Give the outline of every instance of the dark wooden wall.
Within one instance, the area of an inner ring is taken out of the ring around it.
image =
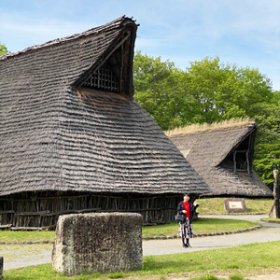
[[[135,212],[143,215],[144,224],[159,224],[174,221],[177,205],[182,198],[179,194],[149,195],[122,194],[114,195],[110,194],[56,193],[44,192],[46,193],[24,193],[0,198],[0,227],[5,228],[27,228],[54,229],[56,225],[59,215],[74,213],[101,212]]]

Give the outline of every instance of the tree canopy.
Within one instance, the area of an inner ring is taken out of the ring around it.
[[[245,68],[238,68],[235,66],[221,64],[219,58],[206,58],[202,60],[193,62],[186,72],[186,85],[190,90],[191,94],[195,97],[198,106],[203,117],[203,122],[211,123],[217,121],[239,117],[253,117],[256,113],[263,102],[268,102],[271,98],[271,89],[269,80],[259,73],[259,71],[255,69]]]
[[[273,180],[272,171],[273,165],[280,167],[280,92],[274,92],[272,102],[268,104],[264,104],[258,113],[255,117],[256,121],[258,125],[258,135],[256,143],[255,155],[255,159],[254,161],[256,170],[261,177],[263,181],[272,186]]]
[[[163,62],[159,57],[155,58],[149,57],[138,52],[135,56],[134,65],[134,82],[137,100],[155,119],[160,126],[165,130],[186,124],[191,122],[194,115],[193,108],[195,108],[195,99],[188,93],[188,88],[184,86],[184,72],[181,70],[175,67],[174,63],[167,61]]]
[[[234,65],[227,65],[220,62],[219,58],[206,58],[200,61],[195,61],[184,71],[176,68],[172,62],[168,61],[163,62],[159,57],[155,58],[149,57],[138,52],[135,57],[134,64],[134,73],[136,98],[143,107],[154,116],[159,125],[164,129],[169,129],[191,123],[210,123],[227,119],[241,117],[254,117],[262,106],[262,104],[271,102],[272,97],[271,82],[256,69],[247,68],[238,68]]]
[[[280,133],[279,129],[280,117],[280,92],[272,92],[271,81],[256,69],[222,63],[218,57],[212,58],[207,57],[201,60],[192,62],[189,67],[184,70],[178,69],[172,61],[162,61],[160,57],[150,57],[137,51],[134,61],[135,98],[155,119],[162,129],[166,130],[194,123],[211,123],[234,118],[247,117],[254,118],[259,128],[257,136],[255,158],[255,166],[258,173],[266,183],[271,184],[272,180],[272,165],[280,162]]]
[[[0,43],[0,56],[1,56],[5,55],[8,51],[7,47],[3,44]]]

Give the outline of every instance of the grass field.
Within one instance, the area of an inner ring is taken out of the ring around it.
[[[204,215],[214,215],[227,214],[226,210],[224,208],[224,198],[201,198],[203,199],[198,199],[197,202],[199,204],[198,213]],[[273,199],[245,199],[245,204],[247,209],[246,213],[250,214],[255,213],[260,213],[269,214],[273,204]]]
[[[85,275],[74,277],[66,277],[54,272],[49,265],[44,265],[15,270],[10,270],[5,273],[5,280],[21,280],[54,279],[58,280],[73,279],[78,280],[101,279],[112,279],[123,278],[127,279],[164,280],[186,279],[199,280],[246,280],[248,275],[256,275],[260,273],[280,272],[279,264],[280,252],[276,247],[280,245],[280,241],[263,244],[256,244],[227,249],[196,252],[189,254],[181,254],[165,256],[144,257],[144,269],[133,272],[125,273],[126,272],[113,273],[105,275],[97,274]],[[255,226],[255,223],[239,220],[207,218],[201,218],[194,222],[194,233],[199,234],[212,233],[241,230]],[[0,231],[0,242],[52,241],[54,240],[55,235],[54,231],[26,232]],[[143,226],[143,237],[146,238],[158,236],[173,236],[178,234],[178,224],[174,222],[166,225],[148,226]],[[198,199],[200,206],[198,209],[200,214],[225,214],[223,197],[213,199]],[[245,202],[249,213],[268,213],[273,204],[273,200],[246,200]]]
[[[248,222],[230,221],[223,221],[212,219],[200,219],[194,223],[194,229],[195,233],[199,234],[219,232],[229,231],[243,229],[254,226]],[[55,233],[53,231],[25,232],[0,231],[0,242],[7,242],[50,241],[54,240]],[[202,215],[209,214],[207,215],[216,214],[226,214],[224,207],[224,198],[206,198],[197,200],[199,205],[198,212]],[[175,223],[172,223],[167,225],[151,226],[143,227],[143,238],[163,235],[168,236],[177,234],[177,227]],[[273,199],[244,199],[249,213],[269,213],[270,210],[273,204]]]
[[[257,275],[261,273],[280,273],[279,261],[280,257],[280,241],[275,242],[253,244],[224,249],[195,252],[188,254],[182,254],[145,257],[143,269],[128,273],[122,272],[108,274],[104,275],[98,274],[83,275],[74,277],[66,277],[54,272],[50,265],[43,265],[8,271],[4,274],[6,280],[44,280],[48,279],[64,280],[68,279],[75,280],[104,279],[114,279],[118,278],[137,279],[176,279],[183,277],[182,279],[197,279],[210,280],[219,279],[214,275],[228,275],[228,279],[240,280],[245,279],[249,275]]]
[[[55,232],[53,231],[15,231],[4,230],[0,231],[0,242],[31,242],[29,241],[35,242],[50,241],[54,241],[55,236]]]
[[[244,230],[256,226],[256,223],[251,222],[242,220],[230,219],[205,218],[204,218],[201,218],[193,222],[193,230],[195,234],[202,234],[217,233]],[[143,238],[151,238],[157,236],[170,236],[177,235],[178,231],[178,223],[170,223],[170,224],[154,226],[147,226],[143,227]]]
[[[257,224],[251,222],[239,220],[225,219],[205,218],[201,218],[194,222],[193,226],[195,234],[218,233],[232,231],[242,230],[250,228]],[[55,237],[55,231],[0,231],[0,243],[7,242],[15,243],[20,242],[41,242],[46,241],[50,242],[54,241]],[[169,224],[153,226],[143,226],[143,238],[152,238],[160,236],[174,236],[178,234],[178,224],[175,222]]]

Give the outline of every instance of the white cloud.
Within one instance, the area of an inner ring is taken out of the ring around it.
[[[33,46],[31,45],[44,43],[47,41],[62,37],[68,36],[77,33],[82,32],[93,27],[93,25],[83,22],[70,21],[63,19],[48,19],[50,20],[42,19],[40,20],[36,19],[21,17],[17,16],[15,19],[14,15],[8,15],[0,13],[0,24],[1,28],[0,33],[0,41],[6,45],[10,51],[18,51],[26,47]]]
[[[29,0],[20,11],[15,5],[9,8],[3,5],[0,10],[0,41],[8,46],[9,51],[17,51],[35,44],[40,44],[53,39],[84,31],[95,26],[105,23],[124,14],[134,17],[140,25],[137,36],[136,49],[153,56],[160,56],[164,59],[168,59],[175,62],[179,67],[184,68],[188,65],[188,62],[208,56],[219,56],[227,62],[241,66],[249,66],[256,67],[273,80],[275,86],[280,87],[277,81],[279,73],[278,61],[280,61],[280,26],[279,22],[280,6],[280,0],[217,0],[213,1],[205,0],[144,0],[140,1],[122,0],[107,0],[103,2],[95,0],[47,0],[43,1]]]

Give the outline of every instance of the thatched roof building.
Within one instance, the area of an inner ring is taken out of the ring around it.
[[[25,221],[40,213],[40,219],[56,214],[76,211],[91,211],[89,209],[151,211],[148,209],[170,208],[177,200],[180,193],[187,192],[198,194],[207,191],[207,186],[153,120],[133,99],[133,87],[132,64],[137,25],[131,18],[123,17],[110,23],[70,37],[55,40],[42,45],[29,48],[21,52],[0,58],[0,106],[1,110],[0,127],[0,193],[2,216],[2,224],[10,220],[13,225],[22,226],[34,225],[34,220],[30,223]],[[176,196],[175,200],[156,205],[154,201],[160,194]],[[165,221],[166,217],[151,217],[150,213],[145,219],[152,221],[158,220]],[[54,223],[55,218],[51,221],[40,222],[40,226]],[[167,218],[173,217],[172,210]],[[11,218],[3,217],[8,213]],[[148,202],[147,197],[153,199]],[[21,221],[19,216],[24,216]]]
[[[268,197],[272,196],[272,192],[261,181],[254,170],[252,164],[254,149],[254,144],[256,132],[256,126],[254,122],[249,120],[234,121],[211,125],[199,125],[186,127],[168,132],[167,134],[173,142],[210,187],[211,191],[210,195],[215,196],[229,196],[252,197]]]

